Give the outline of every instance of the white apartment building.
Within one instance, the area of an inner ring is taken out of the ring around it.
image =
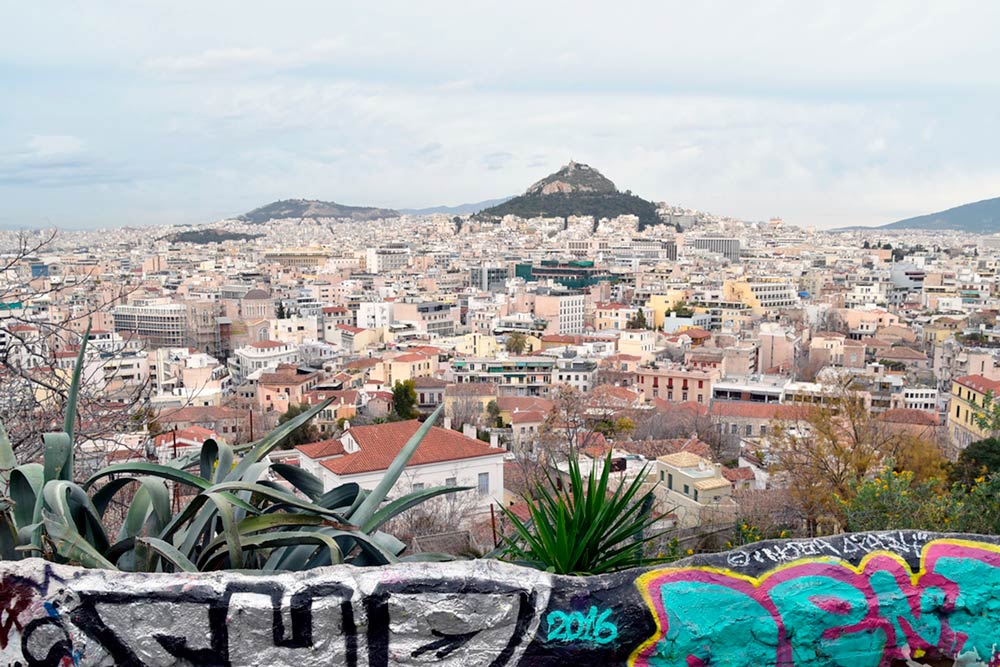
[[[258,341],[237,349],[229,361],[229,369],[235,383],[240,384],[251,374],[268,369],[276,369],[280,363],[298,364],[300,360],[298,352],[294,345],[278,341]]]

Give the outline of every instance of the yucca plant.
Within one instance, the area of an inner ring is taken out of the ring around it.
[[[0,504],[0,555],[7,560],[33,555],[89,567],[133,571],[194,571],[235,569],[271,572],[306,569],[331,564],[378,565],[407,560],[446,559],[433,553],[401,558],[406,545],[379,528],[394,516],[429,499],[469,487],[439,487],[415,491],[386,503],[387,495],[440,413],[441,407],[427,419],[401,451],[375,489],[365,490],[352,483],[325,492],[320,478],[294,466],[264,460],[289,434],[328,405],[325,401],[284,424],[257,442],[237,447],[207,439],[197,454],[179,456],[165,464],[136,462],[107,466],[79,485],[74,479],[73,435],[82,363],[88,338],[85,333],[70,388],[63,431],[45,434],[44,463],[17,464],[9,440],[0,424],[0,489],[9,489]],[[134,493],[120,528],[112,537],[106,529],[107,511],[119,494]],[[170,509],[170,485],[182,485],[195,493],[176,515]],[[288,481],[303,497],[268,479],[272,472]]]
[[[508,508],[501,509],[515,531],[512,535],[505,536],[501,554],[514,562],[559,574],[581,575],[600,574],[658,563],[661,559],[644,556],[644,546],[667,531],[651,531],[654,526],[662,517],[653,513],[655,497],[653,488],[641,491],[647,474],[645,468],[631,482],[622,478],[612,490],[610,486],[611,456],[609,452],[598,476],[596,460],[588,475],[583,476],[577,457],[569,458],[569,484],[556,483],[548,470],[527,496],[529,518],[524,522]]]

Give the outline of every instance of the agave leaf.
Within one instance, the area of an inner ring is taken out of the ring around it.
[[[222,526],[228,549],[229,567],[243,567],[243,550],[239,533],[234,515],[232,504],[221,494],[209,491],[204,493],[215,506],[222,521]]]
[[[259,441],[250,451],[243,456],[241,460],[232,470],[226,478],[228,480],[235,480],[242,479],[246,471],[251,465],[260,461],[296,429],[310,420],[333,401],[331,397],[281,425]]]
[[[219,454],[217,459],[214,477],[212,478],[213,482],[218,483],[225,480],[233,465],[234,455],[232,447],[224,443],[218,445]]]
[[[197,567],[183,554],[175,547],[171,544],[160,539],[151,537],[144,537],[137,540],[149,546],[159,557],[173,565],[175,571],[180,571],[192,573],[198,572]]]
[[[17,465],[17,461],[13,451],[11,443],[1,420],[0,422],[0,495],[6,494],[9,481],[9,475]]]
[[[45,481],[59,480],[72,481],[73,464],[71,435],[63,432],[51,432],[42,435],[45,446],[44,455],[44,477]]]
[[[215,439],[209,438],[204,441],[200,449],[199,462],[200,477],[207,481],[212,481],[213,477],[213,470],[218,459],[219,453],[219,444]]]
[[[248,550],[266,549],[279,547],[300,546],[307,544],[311,544],[324,547],[329,551],[332,563],[337,564],[343,562],[342,554],[338,545],[331,535],[318,532],[294,531],[269,533],[247,537],[243,543],[243,547]],[[217,553],[210,561],[205,563],[207,570],[222,555]]]
[[[343,519],[337,513],[311,502],[301,499],[294,495],[285,491],[280,491],[257,483],[237,481],[227,481],[211,487],[210,491],[245,491],[260,495],[278,504],[290,506],[331,517],[337,520]]]
[[[140,534],[148,516],[152,510],[152,504],[150,496],[145,487],[140,487],[136,492],[130,504],[119,532],[118,539],[121,540],[130,537],[134,538]]]
[[[44,484],[44,472],[42,464],[29,463],[17,467],[10,473],[9,488],[10,496],[14,503],[14,511],[13,515],[16,526],[20,528],[31,523],[35,514],[36,501],[41,495],[42,488]]]
[[[251,517],[239,522],[237,529],[242,540],[254,533],[288,527],[312,527],[321,525],[324,521],[322,517],[313,515],[301,514],[276,513]],[[204,549],[200,559],[204,561],[213,559],[215,555],[225,544],[227,538],[225,534],[220,534],[208,543]]]
[[[88,488],[100,478],[115,474],[136,475],[148,475],[186,484],[200,490],[205,490],[212,486],[210,482],[190,473],[161,464],[140,462],[112,464],[104,468],[93,475],[84,483],[84,488]]]
[[[370,532],[401,513],[432,498],[447,494],[471,489],[473,487],[454,487],[442,486],[416,490],[388,503],[375,512],[371,519],[360,527],[366,532]]]
[[[81,379],[81,373],[83,368],[85,353],[91,329],[91,323],[89,320],[82,338],[80,347],[74,368],[67,398],[63,430],[72,445],[75,432],[75,426],[77,415],[77,408]],[[73,459],[71,450],[69,464],[70,476],[62,479],[72,479]]]
[[[281,463],[274,463],[269,467],[275,472],[292,484],[295,488],[302,492],[306,497],[315,502],[323,495],[323,482],[316,476],[308,472],[297,466]]]
[[[47,513],[71,526],[99,553],[107,551],[110,545],[99,515],[85,491],[74,482],[63,480],[55,480],[47,483],[43,489],[43,500],[44,504],[43,515]]]
[[[364,492],[357,483],[351,482],[350,483],[342,484],[323,494],[316,501],[317,504],[328,509],[335,510],[346,507],[345,516],[350,519],[352,510],[356,505],[360,503],[359,499],[363,500]]]
[[[351,515],[351,521],[357,525],[366,525],[384,500],[401,475],[406,466],[420,444],[440,415],[444,407],[443,402],[425,421],[403,447],[384,474],[381,480],[360,505]]]
[[[46,535],[51,541],[57,553],[71,563],[78,563],[84,567],[114,570],[118,569],[106,559],[90,544],[83,537],[74,527],[52,512],[43,511],[43,517]]]

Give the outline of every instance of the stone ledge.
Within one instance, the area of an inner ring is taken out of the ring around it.
[[[268,665],[302,667],[317,665],[568,665],[839,665],[918,664],[997,664],[1000,633],[1000,555],[999,538],[899,531],[799,540],[774,540],[723,553],[689,558],[664,567],[593,577],[563,577],[489,560],[367,568],[341,566],[266,578],[234,573],[180,574],[131,574],[60,566],[36,559],[0,564],[0,665]]]

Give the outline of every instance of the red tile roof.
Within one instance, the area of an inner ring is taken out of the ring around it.
[[[796,405],[768,403],[756,403],[745,401],[715,401],[711,408],[711,415],[718,417],[757,419],[770,419],[792,420],[805,418],[809,411],[809,407]]]
[[[918,425],[936,426],[940,423],[938,417],[925,411],[917,409],[901,408],[887,410],[879,415],[879,419],[884,422]]]
[[[259,349],[272,349],[286,346],[286,343],[278,341],[273,341],[268,340],[264,341],[251,342],[250,346]]]
[[[347,475],[386,470],[409,439],[421,425],[417,419],[383,424],[353,427],[347,432],[358,444],[360,450],[342,457],[323,461],[321,465],[337,475]],[[489,456],[502,456],[506,450],[493,448],[478,440],[469,438],[458,432],[433,426],[416,450],[408,465],[415,466]]]
[[[953,381],[980,393],[984,393],[990,391],[995,394],[1000,393],[1000,381],[991,380],[979,375],[960,376]]]
[[[329,439],[297,446],[294,448],[305,457],[316,460],[332,456],[337,456],[345,454],[345,450],[340,439]]]

